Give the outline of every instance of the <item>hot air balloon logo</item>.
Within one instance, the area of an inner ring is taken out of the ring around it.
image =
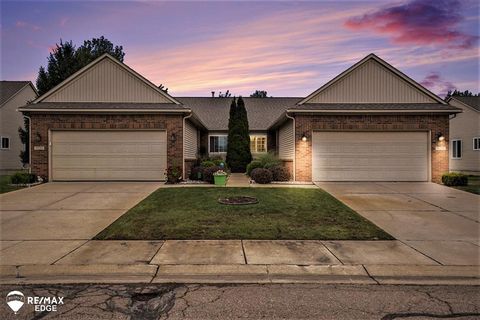
[[[19,291],[12,291],[8,293],[6,297],[6,301],[9,307],[13,310],[16,315],[18,311],[19,311],[24,304],[25,302],[25,298],[23,294]]]

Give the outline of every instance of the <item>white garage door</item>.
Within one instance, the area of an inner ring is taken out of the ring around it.
[[[312,140],[313,147],[312,152],[312,173],[314,181],[427,181],[429,169],[428,160],[428,134],[424,132],[314,132]]]
[[[166,131],[53,131],[51,137],[51,159],[52,179],[57,181],[66,180],[163,180],[167,162]]]

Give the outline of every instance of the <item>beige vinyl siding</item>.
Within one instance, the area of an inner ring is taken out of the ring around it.
[[[450,120],[450,132],[449,136],[450,142],[450,148],[453,140],[462,140],[462,157],[459,159],[452,159],[452,148],[449,149],[449,167],[450,171],[459,171],[478,174],[480,171],[480,150],[473,150],[473,137],[480,137],[480,112],[474,110],[453,99],[449,103],[453,106],[460,108],[464,111],[458,114]]]
[[[22,168],[22,164],[19,156],[21,151],[25,149],[18,132],[19,127],[24,127],[24,122],[22,113],[17,111],[18,108],[26,104],[27,102],[36,98],[36,94],[29,84],[27,85],[12,98],[3,105],[0,109],[0,136],[9,138],[9,142],[10,144],[9,149],[0,149],[0,170],[17,170]]]
[[[294,158],[294,139],[293,120],[288,120],[279,130],[278,134],[279,152],[279,159],[290,160]]]
[[[51,95],[45,98],[44,102],[121,102],[166,103],[172,103],[167,98],[114,62],[108,59],[103,60]]]
[[[312,175],[314,181],[429,181],[429,145],[427,132],[314,132],[312,139]]]
[[[370,60],[365,63],[337,82],[311,98],[307,103],[436,103],[436,101],[407,82],[374,60]]]
[[[76,180],[163,180],[167,162],[167,152],[166,131],[143,131],[89,131],[51,131],[51,179],[55,181]]]
[[[184,145],[185,153],[184,152],[185,159],[195,159],[197,155],[198,145],[198,132],[196,128],[188,121],[186,121],[185,124],[185,141]]]

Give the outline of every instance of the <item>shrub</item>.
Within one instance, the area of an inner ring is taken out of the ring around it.
[[[468,185],[468,176],[464,174],[452,172],[453,173],[447,173],[442,175],[442,183],[447,186],[464,186]]]
[[[202,180],[203,168],[199,166],[196,166],[191,168],[190,174],[189,176],[190,180]]]
[[[211,166],[213,167],[208,167],[203,169],[203,178],[202,176],[203,181],[205,181],[209,183],[214,183],[214,178],[213,174],[217,171],[222,169],[221,168],[217,166]]]
[[[252,171],[257,168],[263,168],[263,167],[260,161],[254,160],[247,165],[246,170],[246,174],[249,176],[251,176]]]
[[[201,165],[204,169],[205,168],[216,166],[216,163],[214,161],[210,160],[204,160],[206,161],[202,161]]]
[[[283,166],[279,165],[278,165],[268,169],[271,171],[272,175],[273,181],[289,181],[290,179],[290,174],[288,170],[288,169]]]
[[[24,172],[17,172],[11,176],[10,179],[11,183],[14,184],[29,184],[37,182],[37,178],[36,175],[30,173]]]
[[[272,174],[270,170],[269,169],[261,168],[257,168],[253,170],[251,174],[251,178],[257,183],[262,184],[267,184],[271,182],[272,180]]]
[[[281,161],[272,153],[271,152],[264,154],[257,158],[256,161],[259,161],[261,164],[263,168],[271,168],[275,166],[281,165]]]
[[[167,183],[178,183],[181,179],[181,168],[178,166],[170,166],[166,169],[166,173],[165,174],[167,179]]]

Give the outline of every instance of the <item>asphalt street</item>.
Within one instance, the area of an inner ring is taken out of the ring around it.
[[[26,300],[30,297],[63,297],[63,304],[57,304],[57,311],[35,311],[33,304],[25,303],[16,316],[5,302],[0,307],[1,319],[187,319],[362,319],[480,319],[480,289],[474,286],[398,286],[376,285],[313,285],[296,284],[274,285],[187,285],[176,284],[172,285],[55,285],[1,286],[0,290],[3,297],[13,290],[21,291]]]

